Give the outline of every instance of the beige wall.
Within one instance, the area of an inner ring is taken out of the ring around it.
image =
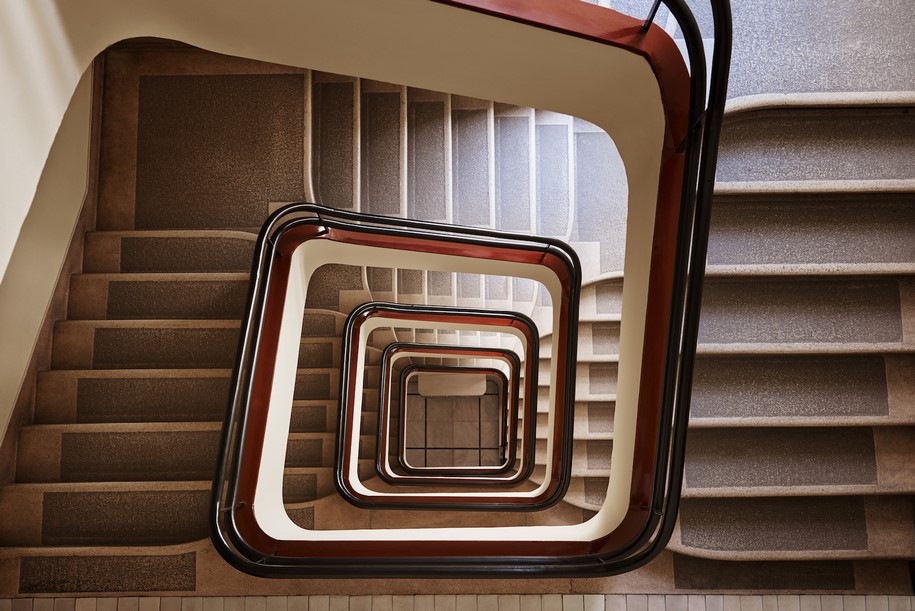
[[[35,196],[23,222],[5,274],[0,285],[0,439],[4,434],[28,366],[30,357],[68,251],[68,247],[86,194],[88,180],[92,71],[90,67],[79,81],[63,117],[36,188]],[[5,225],[1,228],[5,232],[11,228]]]

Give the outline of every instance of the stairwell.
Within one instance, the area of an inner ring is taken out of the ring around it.
[[[572,485],[564,503],[541,514],[463,514],[461,521],[482,524],[578,523],[596,511],[605,495],[612,439],[622,280],[619,270],[626,219],[620,202],[605,195],[622,184],[607,136],[589,124],[551,113],[210,54],[174,44],[142,41],[120,45],[106,53],[97,227],[86,235],[82,272],[70,278],[67,318],[54,324],[51,369],[38,374],[33,421],[19,430],[15,482],[0,489],[0,515],[18,517],[0,525],[0,591],[7,595],[138,593],[217,595],[347,592],[634,591],[621,577],[601,580],[332,582],[255,580],[228,568],[207,541],[206,511],[257,227],[276,204],[306,198],[363,211],[494,227],[562,237],[579,249],[584,263]],[[834,104],[800,99],[790,104],[752,106],[728,112],[723,133],[680,520],[667,552],[635,575],[636,591],[777,590],[862,593],[911,590],[910,561],[915,555],[915,474],[915,381],[915,199],[911,185],[915,126],[910,104]],[[358,511],[337,496],[331,482],[344,314],[365,295],[429,301],[431,293],[464,305],[508,302],[536,312],[539,302],[521,286],[493,287],[402,271],[365,277],[356,268],[328,270],[306,317],[283,490],[291,517],[308,528],[405,526],[437,519],[425,512]],[[369,472],[375,442],[365,438],[361,455]],[[541,342],[542,361],[552,354],[549,335]],[[363,423],[374,431],[371,410]]]

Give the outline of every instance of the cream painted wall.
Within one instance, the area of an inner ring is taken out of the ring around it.
[[[35,197],[23,223],[5,275],[0,283],[0,439],[5,431],[28,367],[33,348],[55,288],[87,190],[90,146],[92,71],[90,67],[79,81],[61,122],[36,189]]]

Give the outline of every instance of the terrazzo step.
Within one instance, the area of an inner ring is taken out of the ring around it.
[[[572,445],[572,455],[571,468],[573,477],[583,478],[588,477],[610,477],[610,460],[612,449],[612,440],[585,440],[574,438]],[[546,465],[545,461],[547,449],[547,440],[538,438],[536,444],[536,465]]]
[[[65,547],[42,547],[14,549],[15,556],[5,558],[9,570],[8,579],[16,587],[15,592],[22,595],[55,594],[84,595],[90,593],[144,593],[153,592],[192,593],[200,583],[197,578],[198,564],[209,554],[200,542],[170,546],[119,546]]]
[[[312,72],[312,93],[311,154],[312,176],[316,199],[318,203],[342,209],[357,210],[360,201],[358,176],[359,162],[360,79],[318,72]]]
[[[360,83],[360,142],[359,146],[360,162],[360,199],[362,212],[391,216],[400,216],[405,212],[406,188],[401,179],[405,163],[402,153],[406,146],[402,122],[402,104],[406,105],[406,87],[362,79]]]
[[[756,279],[734,278],[707,278],[705,284],[699,333],[699,343],[710,344],[855,345],[869,346],[873,344],[900,345],[903,341],[904,320],[912,306],[913,284],[910,278],[770,278]]]
[[[568,240],[572,234],[575,215],[574,204],[576,171],[574,119],[569,116],[539,109],[534,111],[535,129],[534,143],[536,187],[535,191],[536,207],[537,234]]]
[[[303,314],[303,329],[302,336],[306,338],[310,337],[317,338],[330,338],[341,337],[343,332],[346,316],[338,311],[327,310],[316,308],[310,308]]]
[[[595,512],[600,509],[605,500],[609,483],[609,476],[600,474],[593,476],[576,476],[571,479],[568,490],[562,501],[567,504],[589,512]],[[536,480],[542,482],[542,476]],[[590,513],[584,517],[590,518]],[[540,474],[539,470],[535,475]]]
[[[613,425],[615,406],[613,402],[592,402],[576,401],[574,411],[574,437],[578,440],[605,440],[612,439]],[[547,420],[545,416],[537,418],[537,439],[546,439],[549,431]]]
[[[111,319],[119,320],[168,319],[221,319],[240,320],[243,314],[248,288],[248,275],[239,273],[183,274],[77,274],[71,277],[67,318],[92,320]]]
[[[402,528],[456,527],[484,527],[517,526],[540,524],[547,520],[576,523],[581,521],[581,510],[566,506],[540,512],[504,512],[436,511],[414,510],[409,511],[393,510],[360,510],[351,505],[337,495],[320,499],[307,505],[313,512],[313,527],[319,529],[379,529]],[[370,487],[382,489],[377,481],[372,481]]]
[[[494,107],[493,131],[494,137],[494,206],[495,228],[502,230],[527,234],[536,232],[538,225],[538,213],[535,195],[536,174],[535,121],[533,109],[496,103]]]
[[[52,355],[52,369],[230,368],[234,365],[238,346],[239,323],[235,321],[209,320],[185,320],[163,321],[150,320],[146,321],[60,321],[55,326]],[[326,368],[339,366],[341,340],[335,338],[304,338],[300,344],[298,368]]]
[[[589,122],[575,118],[572,122],[574,146],[574,219],[569,241],[575,244],[582,263],[582,278],[586,280],[605,274],[622,272],[628,208],[626,171],[615,145],[606,132]]]
[[[337,312],[345,316],[356,307],[370,300],[369,293],[363,282],[364,268],[359,266],[334,264],[329,263],[322,265],[316,269],[309,280],[305,306],[307,311],[314,309]]]
[[[0,509],[7,515],[19,515],[23,518],[15,524],[0,524],[0,546],[19,546],[170,545],[208,538],[207,512],[209,508],[211,480],[199,481],[101,482],[71,483],[28,483],[9,485],[0,490]],[[334,493],[332,469],[328,467],[293,467],[284,470],[283,495],[286,503],[302,503]]]
[[[189,422],[222,421],[228,407],[231,370],[214,369],[158,369],[138,369],[134,370],[88,370],[39,372],[36,394],[35,422],[41,424],[126,422]],[[314,427],[326,421],[326,402],[337,398],[339,387],[339,369],[304,369],[298,371],[293,405],[303,407],[301,416],[293,414],[293,423],[301,420],[304,426]],[[377,390],[366,390],[366,407],[371,410],[377,407]],[[377,384],[378,367],[369,367],[368,381]],[[309,414],[304,413],[306,406],[310,407]]]
[[[206,368],[227,369],[234,365],[238,345],[239,325],[237,321],[210,320],[200,321],[193,320],[153,321],[61,321],[55,325],[51,364],[53,369],[130,369],[153,368],[201,369]]]
[[[622,302],[623,278],[618,274],[595,280],[588,283],[583,283],[581,291],[579,307],[579,321],[607,321],[612,318],[618,321],[621,310]]]
[[[717,426],[793,426],[878,425],[915,423],[915,406],[909,398],[915,391],[915,357],[908,355],[853,354],[813,355],[794,354],[742,356],[709,356],[700,354],[695,363],[690,415],[692,427]]]
[[[581,363],[576,369],[576,400],[602,402],[615,400],[617,382],[618,362],[603,362]],[[538,414],[545,408],[546,393],[550,388],[549,370],[541,360],[541,371],[538,375]]]
[[[911,269],[915,261],[915,194],[878,192],[844,193],[773,193],[749,191],[716,196],[712,210],[712,222],[709,241],[707,274],[776,272],[861,273],[885,274]]]
[[[915,492],[915,477],[907,466],[915,446],[915,429],[908,427],[880,428],[851,427],[831,428],[747,428],[736,429],[701,429],[688,431],[684,474],[684,497],[723,496],[815,495],[892,494]]]
[[[620,329],[620,322],[611,320],[595,321],[586,321],[579,321],[578,327],[577,358],[578,363],[597,361],[606,361],[617,358],[619,353]],[[554,337],[550,334],[542,338],[540,346],[540,359],[548,359],[552,356],[553,348],[552,341]]]
[[[731,561],[673,553],[671,561],[675,591],[691,590],[704,592],[709,591],[720,591],[721,584],[727,584],[728,589],[736,591],[771,592],[775,583],[780,591],[791,592],[888,592],[895,591],[907,596],[911,589],[911,580],[908,560],[779,560],[775,561],[755,560]],[[848,606],[866,606],[866,599],[862,596],[851,596],[844,599]],[[824,608],[827,601],[840,600],[828,595],[821,598]],[[797,600],[793,598],[783,600]]]
[[[494,219],[494,193],[490,178],[494,161],[493,102],[457,96],[451,96],[452,194],[452,222],[461,225],[492,227]]]
[[[194,231],[87,232],[83,260],[83,273],[246,273],[250,271],[256,238],[254,233],[214,230]]]
[[[0,526],[0,545],[17,546],[169,545],[197,540],[208,536],[207,519],[211,481],[189,481],[183,482],[14,484],[0,490],[0,508],[4,515],[20,516],[15,522],[4,521]]]
[[[283,486],[283,498],[284,504],[290,505],[303,503],[315,500],[329,495],[336,494],[333,481],[333,468],[329,466],[315,467],[294,467],[288,466],[284,469]]]
[[[406,132],[407,142],[407,170],[406,175],[407,217],[431,221],[447,221],[451,213],[451,192],[448,186],[448,177],[447,161],[451,151],[450,129],[451,95],[421,89],[409,88],[407,92],[406,110],[407,118]]]
[[[21,428],[19,441],[16,480],[20,483],[65,482],[174,481],[211,479],[215,472],[222,425],[218,422],[164,423],[36,425]]]
[[[214,475],[222,432],[222,422],[205,423],[164,423],[52,425],[36,425],[22,428],[18,448],[17,483],[55,482],[177,481],[211,479]],[[333,465],[334,433],[291,433],[287,443],[287,464],[291,467],[316,467]]]
[[[915,114],[910,107],[843,107],[823,108],[809,107],[765,109],[729,114],[722,127],[717,176],[717,181],[737,181],[842,180],[852,177],[859,180],[915,178],[915,169],[910,162],[915,154]]]
[[[48,371],[39,373],[36,393],[35,422],[41,424],[61,423],[150,422],[204,422],[223,421],[229,401],[230,371],[210,369],[183,370],[171,369],[167,370],[124,370]]]
[[[840,496],[836,497],[806,497],[682,499],[679,517],[679,533],[675,533],[669,548],[674,551],[702,557],[733,560],[777,560],[874,558],[911,558],[914,551],[915,532],[912,496],[873,497]]]

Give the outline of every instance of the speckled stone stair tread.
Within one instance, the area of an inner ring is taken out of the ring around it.
[[[802,270],[826,274],[863,267],[874,273],[889,273],[903,265],[911,266],[915,260],[915,242],[910,238],[915,232],[915,195],[908,193],[810,194],[770,194],[749,192],[745,195],[720,195],[715,198],[709,246],[708,273],[715,275],[729,271],[749,274],[756,266],[771,272]]]
[[[250,271],[256,236],[251,233],[210,230],[195,231],[89,232],[86,237],[83,271],[87,273],[197,273],[201,272],[230,273],[246,273]]]
[[[222,421],[229,398],[230,369],[121,369],[117,370],[70,370],[41,372],[38,377],[36,397],[36,423],[113,422]],[[298,369],[295,396],[295,406],[336,399],[339,391],[339,370],[332,368]],[[368,366],[369,385],[378,381],[378,366]],[[378,391],[368,390],[369,397]]]
[[[821,180],[865,179],[907,179],[915,177],[915,170],[910,162],[915,146],[915,117],[910,108],[825,108],[778,109],[738,114],[728,118],[723,125],[717,181]]]
[[[615,396],[617,382],[616,378],[618,366],[617,362],[596,362],[592,363],[584,363],[576,369],[576,399],[580,401],[613,401]],[[543,364],[540,365],[542,370],[538,376],[538,386],[540,393],[538,400],[538,414],[548,409],[549,403],[545,400],[546,392],[550,386],[548,370],[543,370]]]
[[[819,495],[909,493],[915,491],[915,480],[905,467],[904,456],[915,448],[911,428],[877,428],[853,427],[829,428],[774,428],[698,429],[689,431],[684,478],[684,497],[716,496]]]
[[[78,274],[71,278],[68,319],[241,319],[247,295],[248,273],[227,273],[213,274],[197,273],[193,274]]]
[[[840,279],[824,278],[799,280],[787,278],[751,280],[709,278],[703,296],[703,313],[700,326],[699,341],[704,344],[729,343],[899,343],[903,341],[902,305],[900,298],[900,281],[894,278]]]
[[[722,425],[743,421],[747,427],[763,424],[843,423],[852,424],[864,423],[885,424],[915,422],[915,410],[910,400],[915,362],[911,356],[895,355],[762,355],[752,356],[701,356],[696,360],[691,409],[692,422],[697,425],[707,422]]]
[[[877,557],[892,558],[909,558],[913,551],[913,505],[911,497],[848,497],[799,497],[704,499],[684,499],[680,509],[680,534],[676,535],[670,549],[702,556],[746,560]],[[815,520],[818,528],[810,528],[809,524]]]
[[[227,369],[234,365],[234,353],[238,344],[239,324],[235,321],[168,321],[173,324],[163,324],[158,321],[131,321],[128,325],[121,321],[65,321],[56,324],[51,366],[56,369],[205,368]]]
[[[220,421],[203,423],[34,425],[23,429],[20,435],[17,482],[56,482],[204,480],[214,476],[222,425]],[[291,467],[319,467],[332,465],[335,437],[333,433],[295,433],[290,434],[287,448],[287,465]]]
[[[619,347],[620,321],[584,321],[580,320],[578,326],[577,349],[577,362],[581,363],[594,362],[611,362],[618,359]],[[553,352],[553,334],[545,334],[541,339],[539,356],[542,364],[549,361]]]
[[[13,484],[0,491],[0,506],[6,511],[14,511],[23,518],[16,524],[0,532],[0,542],[8,546],[67,545],[134,545],[169,544],[193,541],[207,536],[206,516],[211,481],[170,482]]]

